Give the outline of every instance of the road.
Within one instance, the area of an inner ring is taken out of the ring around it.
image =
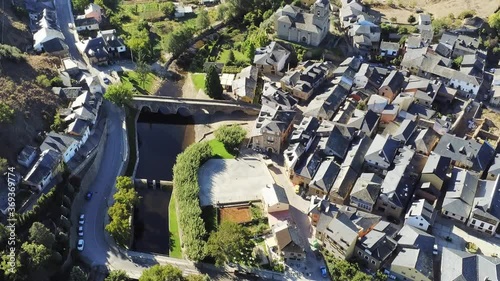
[[[57,15],[57,19],[60,26],[62,32],[65,37],[65,41],[69,48],[70,55],[75,59],[84,62],[80,53],[79,53],[75,43],[77,42],[77,33],[70,29],[68,23],[72,23],[74,26],[74,19],[71,7],[70,1],[66,0],[55,0],[55,3]]]

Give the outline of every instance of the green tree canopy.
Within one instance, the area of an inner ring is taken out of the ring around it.
[[[372,281],[372,277],[362,272],[357,264],[348,262],[348,261],[341,259],[333,259],[333,261],[328,263],[328,268],[331,276],[336,276],[338,281]]]
[[[136,204],[138,203],[139,199],[138,193],[133,189],[125,189],[127,190],[122,190],[114,194],[113,197],[115,201],[126,205],[131,208]]]
[[[204,30],[210,26],[210,20],[209,15],[207,10],[203,9],[197,16],[196,23],[197,28],[201,31]]]
[[[221,99],[222,97],[223,92],[223,88],[221,84],[219,75],[216,70],[215,66],[212,65],[208,70],[208,71],[205,78],[205,91],[209,97],[213,98],[214,99]]]
[[[29,238],[33,243],[45,245],[44,246],[49,249],[52,249],[52,247],[55,242],[55,234],[51,233],[49,229],[39,222],[36,222],[30,227],[29,232]]]
[[[73,267],[70,273],[70,281],[86,281],[88,277],[87,278],[87,274],[78,266],[73,266]]]
[[[78,12],[83,12],[85,9],[90,3],[90,1],[88,0],[73,0],[71,1],[73,5],[73,9]]]
[[[416,22],[416,19],[414,15],[411,15],[409,16],[407,21],[411,24]]]
[[[35,271],[42,267],[46,266],[51,257],[51,252],[48,248],[43,245],[34,243],[24,242],[21,247],[24,253],[27,254],[27,261],[30,266],[31,270]]]
[[[207,253],[214,258],[217,266],[221,266],[228,262],[244,263],[248,263],[252,256],[252,252],[254,244],[250,239],[250,234],[246,228],[236,223],[226,221],[221,224],[216,232],[211,233],[206,245]]]
[[[118,244],[123,245],[128,245],[131,237],[131,233],[129,221],[131,213],[129,206],[120,202],[116,202],[108,209],[108,213],[111,219],[111,221],[107,224],[105,228],[115,240]]]
[[[130,177],[122,176],[118,176],[116,180],[116,184],[115,184],[118,190],[125,189],[129,189],[134,188],[134,184],[131,178]]]
[[[65,128],[64,123],[60,115],[56,112],[54,116],[54,120],[51,126],[50,125],[50,129],[57,132],[61,132],[64,131]]]
[[[126,281],[130,280],[127,275],[125,271],[121,270],[114,270],[109,273],[109,274],[105,279],[104,281]]]
[[[155,265],[143,271],[139,281],[166,281],[164,280],[173,281],[183,281],[184,279],[182,273],[180,269],[171,265],[165,265],[163,266],[159,265]]]
[[[9,167],[8,160],[4,158],[0,158],[0,173],[2,174],[7,171],[8,167]],[[3,225],[1,225],[0,228],[0,241],[2,241],[1,237],[2,231],[1,232]]]
[[[160,8],[161,12],[162,11],[165,16],[165,17],[170,18],[174,13],[175,9],[175,5],[171,2],[163,2],[165,3],[161,3]]]
[[[133,92],[131,86],[127,84],[120,83],[118,84],[113,84],[108,87],[104,95],[104,98],[120,106],[124,105],[128,105],[131,101],[133,96]]]
[[[216,139],[224,144],[225,147],[229,150],[233,150],[239,146],[244,139],[246,135],[246,131],[239,125],[223,125],[216,130],[214,134]]]
[[[489,16],[488,19],[488,23],[490,26],[491,27],[496,29],[500,31],[500,10],[495,13]]]
[[[175,30],[167,35],[162,42],[162,45],[165,50],[166,51],[173,54],[175,56],[179,55],[186,50],[192,37],[193,33],[190,28],[185,27],[181,28]]]

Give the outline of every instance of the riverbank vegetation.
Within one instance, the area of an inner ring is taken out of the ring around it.
[[[129,105],[131,103],[133,96],[133,89],[131,85],[131,84],[124,83],[121,83],[117,84],[113,84],[108,87],[104,95],[104,98],[114,103],[119,106]]]
[[[246,132],[241,126],[237,125],[223,125],[217,129],[214,133],[215,139],[222,143],[228,151],[234,152],[245,138]]]
[[[119,176],[116,181],[116,186],[117,192],[113,195],[114,201],[113,205],[108,210],[108,214],[110,217],[110,221],[105,228],[114,239],[118,245],[127,247],[130,243],[131,237],[131,217],[134,206],[138,203],[139,197],[135,190],[133,180],[129,177]]]
[[[172,265],[168,264],[166,265],[155,265],[143,271],[142,275],[139,279],[139,281],[163,281],[167,280],[180,281],[207,281],[211,279],[206,275],[190,274],[184,277],[182,270]]]
[[[153,73],[149,71],[146,71],[143,73],[136,71],[127,71],[123,72],[117,72],[121,80],[121,83],[126,84],[130,87],[135,88],[139,93],[137,94],[150,95],[155,93],[161,81],[161,79]]]
[[[217,157],[223,159],[233,159],[236,157],[228,151],[225,147],[223,143],[216,139],[214,139],[209,141],[209,144],[212,149],[213,153],[213,157]]]
[[[176,211],[176,202],[173,196],[172,196],[169,203],[169,231],[170,238],[169,245],[170,249],[169,250],[169,256],[173,258],[182,258],[182,253],[181,242],[180,238],[179,231],[178,219]]]

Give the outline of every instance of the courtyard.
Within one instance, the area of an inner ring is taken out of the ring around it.
[[[244,157],[235,159],[211,159],[201,166],[198,174],[198,178],[200,189],[200,202],[201,206],[205,206],[230,204],[253,201],[260,201],[261,195],[261,191],[266,185],[273,184],[274,181],[266,166],[260,159],[252,157]]]

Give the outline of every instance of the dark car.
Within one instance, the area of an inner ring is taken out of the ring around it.
[[[89,191],[89,192],[86,193],[85,198],[87,201],[90,201],[92,197],[93,193]]]
[[[320,266],[320,269],[322,277],[327,278],[328,276],[327,272],[326,267],[322,266],[321,268]]]

